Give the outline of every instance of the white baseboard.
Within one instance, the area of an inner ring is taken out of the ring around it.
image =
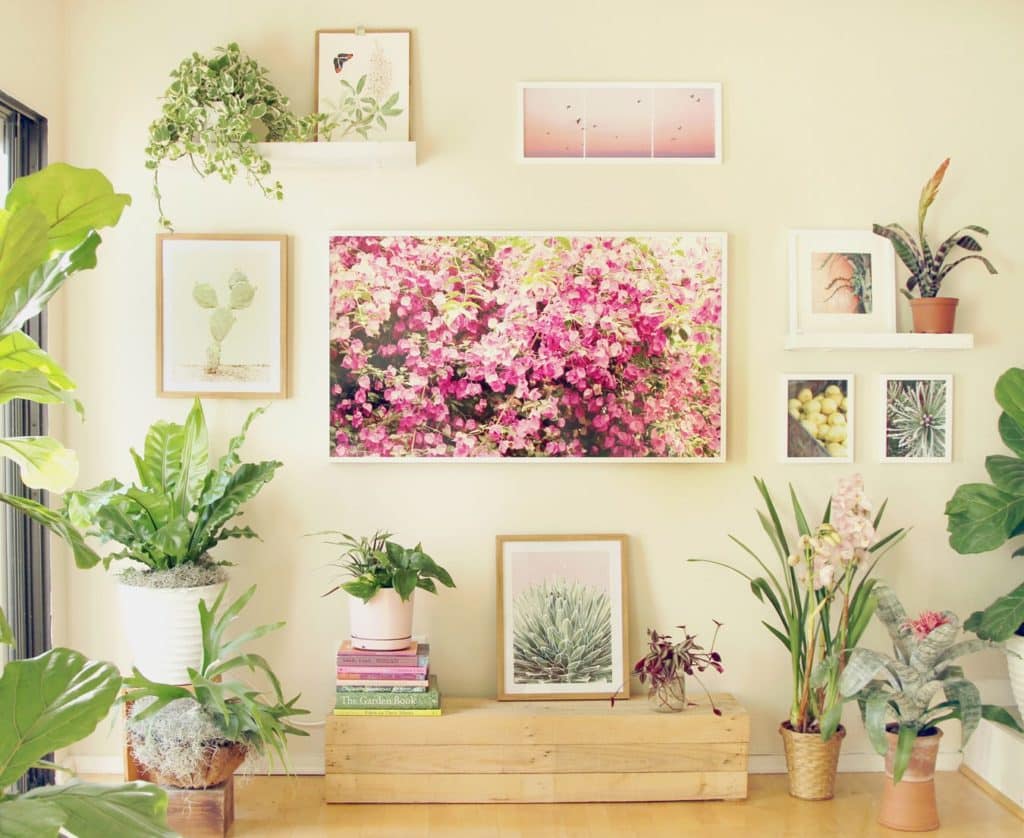
[[[983,719],[964,751],[964,765],[1020,809],[1024,809],[1024,776],[1019,768],[1024,762],[1024,736],[1002,726]],[[1016,713],[1015,707],[1011,712]]]

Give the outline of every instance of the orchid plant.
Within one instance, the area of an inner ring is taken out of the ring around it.
[[[776,552],[779,567],[777,571],[734,535],[729,537],[754,560],[764,575],[753,575],[731,564],[707,559],[690,559],[725,567],[745,578],[759,601],[770,603],[779,623],[761,622],[790,653],[793,695],[787,724],[798,733],[818,733],[827,741],[839,727],[843,703],[838,681],[877,606],[872,574],[880,558],[907,534],[903,527],[879,538],[878,531],[886,503],[873,515],[873,505],[865,493],[861,476],[843,478],[826,506],[821,522],[812,528],[791,485],[790,492],[798,537],[791,541],[764,480],[754,479],[768,511],[757,514]]]

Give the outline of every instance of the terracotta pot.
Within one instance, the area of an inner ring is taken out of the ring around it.
[[[687,705],[686,687],[684,679],[681,675],[649,691],[648,696],[649,706],[654,710],[660,712],[679,712],[684,710]]]
[[[783,739],[789,780],[789,792],[791,796],[806,800],[824,800],[833,798],[839,754],[846,731],[841,725],[829,740],[823,741],[819,733],[800,733],[793,730],[787,720],[781,724],[779,729]]]
[[[915,333],[932,333],[949,334],[954,332],[956,309],[959,302],[958,298],[945,297],[919,298],[910,300]]]
[[[908,767],[899,783],[893,783],[893,765],[898,736],[894,729],[886,729],[889,746],[885,761],[886,780],[878,820],[880,824],[889,828],[904,831],[929,831],[938,829],[939,824],[934,785],[934,773],[942,732],[938,729],[927,735],[920,735],[915,739]]]
[[[412,632],[414,593],[404,602],[393,588],[382,588],[367,602],[349,595],[350,617],[350,632],[352,647],[359,649],[388,651],[408,648],[412,642]]]
[[[209,752],[204,763],[196,772],[197,777],[183,778],[173,775],[154,773],[151,778],[156,783],[177,788],[194,788],[203,789],[218,785],[232,776],[247,756],[247,748],[238,742],[214,747]],[[198,779],[198,782],[189,782]]]

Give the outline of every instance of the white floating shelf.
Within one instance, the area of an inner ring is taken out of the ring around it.
[[[257,144],[258,151],[269,160],[273,167],[283,169],[382,168],[411,168],[416,166],[416,142],[392,142],[354,141],[350,142],[278,142]]]
[[[938,334],[912,333],[843,334],[799,334],[786,336],[785,350],[963,350],[972,349],[974,345],[974,336],[968,333]]]

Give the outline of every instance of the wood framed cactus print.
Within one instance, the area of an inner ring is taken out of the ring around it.
[[[209,234],[162,234],[157,236],[156,287],[157,313],[157,395],[166,397],[249,398],[284,398],[287,393],[287,369],[286,348],[288,239],[283,235]]]
[[[629,697],[628,644],[626,610],[626,564],[627,538],[623,535],[562,535],[530,536],[518,535],[497,537],[498,700],[605,699]]]
[[[725,322],[726,236],[719,233],[431,233],[333,234],[329,241],[329,389],[330,457],[344,459],[578,460],[723,461],[725,456]]]

